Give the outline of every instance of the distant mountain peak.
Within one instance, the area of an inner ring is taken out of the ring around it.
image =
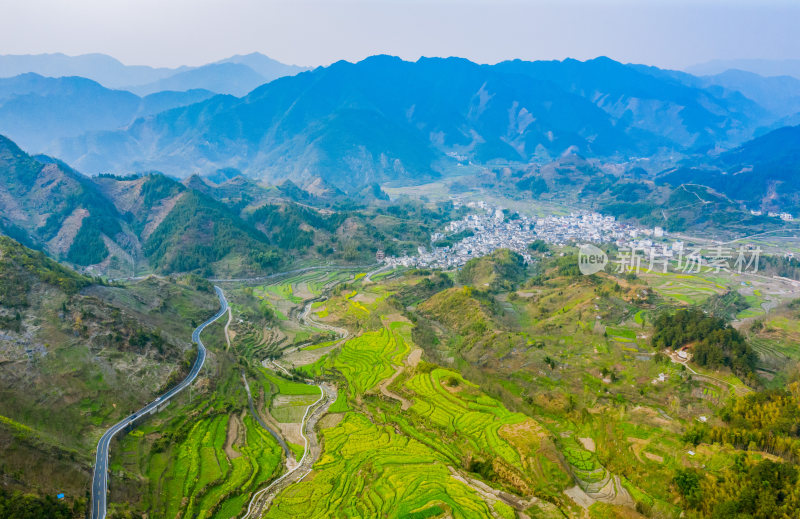
[[[163,90],[178,90],[205,89],[224,94],[243,95],[259,85],[284,76],[297,74],[308,68],[283,64],[257,51],[247,54],[234,56],[198,67],[159,68],[146,66],[129,66],[110,56],[103,54],[84,54],[76,56],[69,56],[62,53],[27,55],[0,55],[0,78],[17,76],[28,73],[35,73],[41,76],[57,78],[67,76],[79,76],[95,81],[108,88],[124,88],[140,95],[145,95]]]
[[[751,72],[765,77],[780,76],[791,76],[800,80],[800,59],[771,60],[769,59],[717,59],[687,67],[685,71],[695,75],[703,76],[719,74],[731,69],[736,69]]]

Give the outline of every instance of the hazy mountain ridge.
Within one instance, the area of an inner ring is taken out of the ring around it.
[[[218,93],[242,96],[269,80],[246,65],[232,62],[224,62],[207,65],[180,72],[154,82],[141,85],[135,85],[128,87],[131,91],[140,95],[146,95],[167,90],[178,91],[193,89],[203,89]]]
[[[800,79],[787,75],[766,77],[750,72],[735,69],[731,69],[719,74],[700,78],[706,85],[718,85],[728,89],[737,91],[756,102],[779,117],[784,117],[800,113]]]
[[[357,63],[341,62],[266,83],[241,98],[211,95],[209,91],[159,92],[138,100],[132,93],[108,90],[80,77],[53,79],[27,75],[0,81],[0,129],[28,148],[57,156],[87,173],[159,170],[180,178],[194,172],[209,174],[227,168],[278,184],[287,178],[306,185],[319,178],[335,188],[355,193],[373,182],[426,182],[470,164],[547,162],[567,152],[619,161],[638,156],[701,155],[732,147],[783,122],[791,122],[795,104],[800,105],[793,78],[766,78],[732,72],[702,79],[682,72],[619,63],[603,57],[587,61],[509,61],[490,66],[455,58],[423,58],[414,63],[388,56],[375,56]],[[278,76],[299,70],[254,53],[183,71],[142,88],[146,91],[203,84],[210,90],[231,90],[245,94],[269,75]]]
[[[674,79],[669,71],[647,67],[658,72],[654,74],[637,66],[624,65],[604,56],[584,62],[575,60],[527,62],[517,60],[498,64],[504,70],[514,71],[556,83],[566,90],[590,100],[609,114],[616,124],[634,136],[638,132],[646,132],[665,139],[680,148],[702,149],[715,145],[741,141],[749,137],[759,111],[756,105],[744,98],[729,99],[697,86],[687,85]]]
[[[51,78],[32,73],[28,73],[10,78],[0,78],[0,133],[7,135],[27,149],[42,152],[49,150],[54,141],[96,131],[120,128],[140,117],[148,116],[173,108],[205,100],[215,94],[206,90],[191,90],[183,92],[169,91],[161,92],[141,98],[128,91],[108,89],[96,82],[82,77],[69,77]]]
[[[60,53],[51,54],[21,55],[0,55],[0,77],[10,77],[31,72],[50,77],[79,76],[91,79],[104,85],[109,88],[122,88],[128,85],[149,83],[184,70],[189,67],[180,67],[176,69],[164,68],[155,68],[147,66],[127,66],[110,56],[98,53],[75,56],[70,56]]]
[[[15,76],[31,72],[50,77],[79,76],[91,79],[109,88],[129,90],[142,95],[166,89],[156,87],[162,80],[166,84],[179,85],[179,91],[202,88],[204,83],[216,85],[219,90],[209,89],[216,93],[231,94],[233,89],[239,89],[248,81],[254,87],[282,76],[297,74],[307,68],[282,63],[255,52],[247,55],[237,55],[202,66],[182,66],[175,68],[124,65],[113,57],[102,54],[87,54],[76,56],[68,56],[60,53],[31,55],[0,55],[0,78]],[[238,64],[238,67],[220,67],[221,64]],[[247,90],[238,95],[243,95]]]
[[[765,77],[778,76],[792,76],[800,80],[800,59],[787,59],[781,60],[759,59],[718,59],[690,66],[685,69],[688,73],[702,76],[719,74],[732,69],[748,71]]]
[[[677,185],[683,183],[695,183],[707,185],[735,199],[746,203],[754,209],[769,211],[784,211],[796,214],[800,208],[800,143],[800,126],[780,128],[750,141],[709,161],[695,165],[690,163],[665,172],[659,177],[659,181]]]
[[[735,100],[756,119],[760,119],[770,130],[780,126],[795,125],[789,122],[800,113],[800,79],[788,75],[766,76],[739,69],[728,69],[714,75],[695,76],[685,72],[659,69],[655,67],[636,65],[635,67],[652,75],[672,78],[685,85],[697,88],[704,88],[723,98],[739,98]],[[756,129],[756,134],[768,131],[767,127]],[[750,101],[749,105],[742,98]]]
[[[747,139],[762,122],[762,109],[742,95],[717,96],[711,91],[686,85],[668,75],[655,75],[603,58],[582,62],[505,62],[494,66],[478,65],[463,59],[424,58],[414,63],[387,56],[376,56],[357,63],[340,62],[263,85],[241,99],[222,97],[141,120],[122,131],[90,134],[61,143],[57,154],[85,171],[157,169],[182,177],[188,171],[210,172],[229,166],[256,178],[305,180],[318,176],[345,191],[373,181],[430,179],[455,167],[456,162],[517,161],[548,160],[570,150],[593,156],[618,158],[655,153],[705,151],[719,145],[735,145]]]

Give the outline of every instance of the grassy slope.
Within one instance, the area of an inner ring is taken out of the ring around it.
[[[462,373],[514,409],[531,414],[558,438],[557,445],[576,476],[603,467],[606,471],[623,477],[623,483],[641,508],[668,515],[675,514],[675,494],[671,482],[677,468],[704,466],[721,478],[733,460],[734,451],[715,444],[696,448],[684,442],[681,435],[702,415],[713,421],[715,413],[742,384],[727,372],[710,373],[695,366],[696,370],[713,378],[691,377],[677,364],[655,362],[648,338],[652,333],[649,324],[656,312],[685,304],[684,298],[698,303],[739,285],[737,280],[720,281],[690,276],[646,279],[656,288],[654,293],[641,281],[628,281],[601,276],[595,279],[563,277],[554,269],[520,290],[495,294],[493,304],[486,304],[486,296],[456,287],[436,295],[418,306],[420,322],[434,333],[417,335],[430,339],[423,345],[434,358],[450,360]],[[780,331],[781,313],[759,333],[765,349],[780,357],[776,343],[791,339],[791,332]],[[596,454],[587,458],[583,439],[590,438],[596,446]],[[666,382],[654,382],[660,372],[666,376]],[[694,448],[694,457],[686,453]]]

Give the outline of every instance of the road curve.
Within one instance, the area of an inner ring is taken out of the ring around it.
[[[324,384],[316,384],[321,393],[319,399],[307,407],[301,422],[300,433],[304,440],[304,451],[298,465],[288,471],[252,496],[245,514],[242,519],[250,519],[260,516],[269,505],[274,496],[291,484],[302,480],[311,470],[319,454],[318,452],[319,444],[314,429],[318,420],[326,413],[328,409],[337,398],[337,390],[335,386]],[[340,335],[339,343],[348,339],[350,335],[349,330],[316,321],[309,316],[313,302],[328,299],[324,297],[307,300],[303,310],[298,320],[302,324],[310,323],[315,326],[333,331]],[[269,360],[273,367],[291,375],[284,367],[274,361]],[[311,381],[306,379],[306,385],[316,385]]]
[[[288,471],[261,490],[255,493],[250,501],[246,512],[242,519],[248,519],[260,517],[269,505],[273,497],[279,492],[291,484],[300,481],[311,471],[319,453],[311,453],[319,448],[319,444],[314,429],[319,418],[326,413],[329,407],[337,398],[336,387],[323,384],[317,385],[321,393],[319,399],[307,407],[301,422],[301,435],[304,440],[304,451],[298,465]]]
[[[218,286],[213,286],[220,301],[220,310],[212,317],[197,327],[192,334],[192,341],[198,345],[198,356],[189,374],[177,385],[139,410],[114,425],[104,433],[98,443],[96,454],[96,459],[93,476],[91,519],[105,519],[107,511],[108,467],[108,462],[110,443],[114,436],[126,428],[135,426],[136,422],[166,403],[173,397],[188,386],[195,380],[204,364],[206,357],[206,349],[199,337],[201,332],[228,311],[228,304],[223,292]]]

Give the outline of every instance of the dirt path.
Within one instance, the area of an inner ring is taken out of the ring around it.
[[[314,302],[326,300],[328,298],[318,298],[315,300],[311,300],[307,302],[298,320],[303,324],[309,324],[316,327],[337,333],[340,337],[339,343],[340,343],[346,340],[350,337],[350,331],[345,328],[342,328],[318,321],[314,319],[310,316],[311,309]]]
[[[377,274],[386,270],[390,270],[395,267],[393,267],[389,265],[385,265],[373,270],[366,274],[362,283],[372,283],[372,276]]]
[[[468,486],[480,495],[493,510],[493,502],[500,501],[516,510],[519,517],[524,519],[529,517],[523,512],[533,506],[537,506],[544,511],[557,511],[555,505],[541,500],[534,496],[527,498],[523,498],[504,491],[495,489],[481,481],[470,477],[458,471],[453,467],[449,466],[448,468],[453,478]],[[501,516],[493,511],[492,515],[497,518]]]
[[[406,358],[404,362],[407,366],[411,368],[415,368],[418,364],[420,362],[423,351],[419,348],[415,348]]]
[[[247,519],[261,517],[268,509],[275,496],[289,486],[302,480],[312,469],[314,463],[318,460],[322,449],[315,430],[317,423],[327,412],[330,406],[336,401],[338,393],[334,385],[327,383],[316,385],[321,392],[319,399],[307,407],[300,424],[300,434],[304,441],[304,449],[302,459],[282,476],[275,480],[263,489],[255,493],[248,505],[247,511],[242,519]],[[338,346],[348,339],[351,335],[349,330],[324,323],[318,322],[310,317],[310,313],[313,302],[325,299],[308,300],[299,316],[296,312],[291,316],[301,325],[309,325],[332,331],[339,335]],[[291,374],[286,368],[274,360],[266,359],[261,364],[291,376]],[[312,381],[306,380],[307,385],[314,385]]]
[[[401,409],[405,411],[412,406],[412,402],[405,398],[389,390],[388,386],[392,384],[396,378],[400,375],[405,368],[404,366],[396,366],[393,375],[380,383],[379,388],[381,393],[387,397],[399,401],[401,404]]]
[[[380,392],[386,397],[397,400],[401,403],[401,410],[408,410],[413,404],[413,402],[388,389],[388,388],[394,381],[407,367],[414,368],[419,362],[421,360],[422,350],[416,347],[412,352],[408,354],[404,360],[404,366],[392,366],[395,370],[391,377],[381,382],[379,386]]]
[[[721,389],[728,387],[734,390],[740,396],[748,393],[752,391],[751,389],[744,385],[738,386],[724,380],[704,374],[699,373],[690,366],[687,361],[676,360],[671,354],[670,358],[674,363],[683,365],[694,377],[696,379],[702,381],[706,381],[718,386]]]

